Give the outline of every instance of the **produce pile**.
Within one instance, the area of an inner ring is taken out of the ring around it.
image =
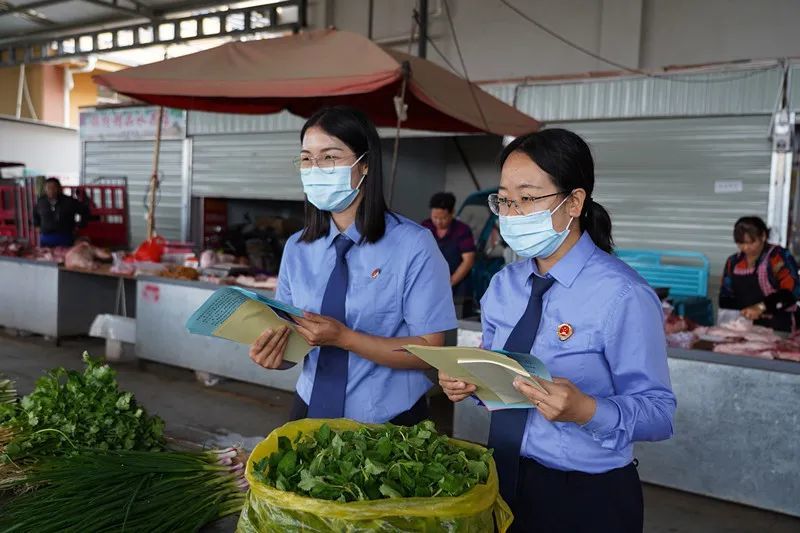
[[[278,489],[316,498],[344,502],[410,497],[453,497],[462,495],[477,484],[486,482],[489,472],[490,451],[479,452],[458,447],[450,443],[447,437],[436,432],[433,422],[425,421],[412,427],[404,427],[388,424],[378,427],[363,427],[353,431],[334,432],[326,423],[310,434],[299,433],[292,443],[285,435],[278,438],[278,450],[253,464],[254,478],[261,482]]]
[[[9,404],[13,403],[16,399],[16,394],[15,385],[13,381],[9,379],[5,378],[0,373],[0,405],[5,404]]]
[[[239,512],[244,502],[246,485],[241,475],[242,463],[232,464],[238,450],[230,449],[217,452],[154,452],[81,450],[69,456],[43,458],[24,478],[17,481],[16,485],[35,486],[36,490],[28,491],[13,499],[0,515],[0,531],[35,531],[39,533],[102,531],[154,532],[197,531],[204,525],[223,516]]]
[[[137,403],[132,393],[120,391],[116,381],[116,373],[107,365],[84,354],[85,370],[81,372],[59,368],[52,370],[38,380],[32,393],[24,397],[18,405],[0,406],[0,424],[14,435],[8,442],[0,442],[0,453],[15,461],[31,456],[72,454],[76,448],[95,448],[99,450],[161,450],[164,446],[164,423],[160,418],[149,416]]]
[[[162,420],[145,412],[131,393],[119,389],[115,373],[110,367],[84,354],[85,369],[81,372],[56,368],[38,380],[34,390],[17,403],[11,382],[0,379],[0,494],[9,500],[1,503],[0,531],[72,532],[103,531],[154,532],[196,531],[205,524],[241,510],[247,487],[240,450],[180,451],[167,449]]]

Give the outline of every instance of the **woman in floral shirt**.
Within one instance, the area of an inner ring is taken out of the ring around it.
[[[744,217],[738,220],[734,228],[734,239],[740,252],[728,258],[725,265],[719,299],[719,308],[741,310],[742,315],[758,324],[782,331],[795,331],[797,303],[800,298],[800,285],[797,263],[789,251],[779,246],[768,243],[769,231],[763,220],[758,217]]]

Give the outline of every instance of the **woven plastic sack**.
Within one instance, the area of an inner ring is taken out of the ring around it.
[[[330,533],[407,532],[490,533],[494,531],[505,532],[512,522],[511,511],[499,494],[497,473],[494,461],[491,461],[487,483],[477,485],[459,497],[415,498],[395,498],[345,503],[316,499],[276,489],[256,481],[252,474],[252,464],[278,450],[278,437],[283,435],[292,441],[299,432],[307,434],[315,431],[325,422],[335,431],[356,430],[365,424],[343,419],[326,420],[320,419],[306,419],[288,423],[275,430],[253,450],[246,467],[246,478],[251,486],[237,526],[237,533],[292,532]],[[477,445],[451,438],[451,443],[464,448],[483,449]]]

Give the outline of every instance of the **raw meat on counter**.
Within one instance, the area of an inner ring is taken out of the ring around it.
[[[737,342],[733,343],[716,344],[713,351],[719,353],[757,357],[767,359],[774,359],[773,352],[774,344],[759,342]]]
[[[262,275],[250,276],[240,275],[235,278],[236,284],[247,287],[264,289],[269,290],[273,290],[277,289],[277,277],[273,276]]]
[[[111,260],[111,254],[106,250],[93,246],[88,241],[82,241],[77,244],[68,250],[65,255],[64,262],[66,268],[82,269],[87,270],[96,270],[99,266],[98,261],[107,261]]]

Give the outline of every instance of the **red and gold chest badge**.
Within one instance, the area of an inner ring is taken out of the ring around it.
[[[372,279],[376,279],[380,274],[381,273],[381,269],[379,268],[377,268],[372,271],[371,276]]]
[[[574,331],[573,327],[569,323],[564,323],[559,325],[557,331],[558,338],[562,341],[566,341],[568,339],[573,335]]]

